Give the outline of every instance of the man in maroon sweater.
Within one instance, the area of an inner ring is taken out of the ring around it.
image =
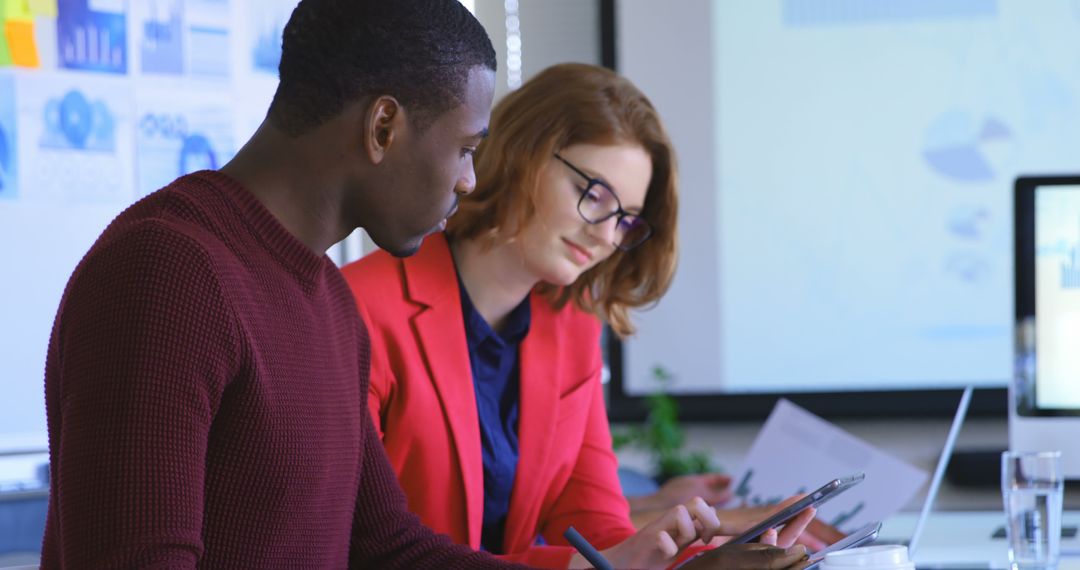
[[[280,83],[266,120],[235,158],[219,172],[203,172],[184,177],[130,207],[110,225],[74,271],[58,309],[48,352],[45,383],[51,456],[51,496],[41,564],[47,568],[344,568],[470,568],[507,566],[430,532],[410,513],[366,411],[369,342],[349,289],[325,250],[361,226],[378,245],[398,254],[408,254],[453,211],[457,194],[471,191],[474,179],[471,156],[486,130],[494,83],[495,53],[481,25],[455,0],[303,0],[295,10],[284,32]]]

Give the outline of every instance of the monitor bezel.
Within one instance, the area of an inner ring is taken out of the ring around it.
[[[1036,320],[1036,272],[1035,268],[1036,234],[1036,193],[1039,188],[1051,186],[1080,186],[1080,175],[1052,175],[1022,176],[1017,178],[1014,185],[1013,209],[1014,213],[1014,264],[1015,286],[1015,323]],[[1025,417],[1055,417],[1080,416],[1080,409],[1046,408],[1025,405],[1026,399],[1016,398],[1017,405],[1016,414]]]

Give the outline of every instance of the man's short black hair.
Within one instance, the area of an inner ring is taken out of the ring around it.
[[[368,97],[386,95],[394,96],[409,113],[414,125],[422,129],[443,113],[461,104],[469,71],[479,65],[495,70],[496,56],[489,37],[479,22],[458,0],[302,0],[294,10],[284,30],[279,70],[280,82],[270,107],[269,117],[273,124],[291,136],[303,134],[342,112],[347,105]]]

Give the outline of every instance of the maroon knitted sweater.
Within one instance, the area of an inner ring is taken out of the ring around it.
[[[133,205],[110,225],[74,271],[61,302],[49,345],[45,383],[51,458],[51,497],[42,555],[43,568],[356,568],[448,568],[510,567],[460,546],[426,528],[410,513],[367,412],[369,343],[350,291],[334,264],[296,239],[250,193],[221,173],[204,172],[185,177]]]

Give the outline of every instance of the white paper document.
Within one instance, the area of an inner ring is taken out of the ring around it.
[[[818,518],[847,533],[869,522],[884,520],[901,509],[927,481],[926,472],[879,450],[828,422],[810,413],[787,400],[781,399],[771,413],[748,453],[740,470],[736,472],[734,504],[750,506],[772,504],[798,493],[812,491],[833,479],[862,472],[867,475],[864,481],[829,501],[819,509]]]

